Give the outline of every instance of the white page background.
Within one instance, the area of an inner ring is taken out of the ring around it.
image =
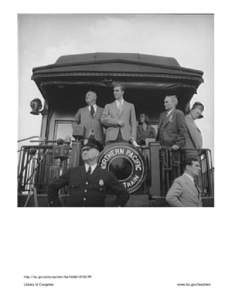
[[[126,5],[123,1],[115,3],[111,10],[130,12],[188,12],[215,13],[215,169],[216,185],[215,190],[216,208],[193,209],[153,208],[58,209],[36,208],[16,208],[17,180],[16,176],[17,156],[17,101],[18,97],[17,58],[17,13],[32,12],[79,12],[79,4],[73,1],[74,10],[66,2],[61,5],[55,2],[49,5],[44,0],[43,9],[41,1],[35,3],[23,1],[14,5],[9,1],[7,6],[2,9],[1,24],[1,86],[1,106],[2,110],[1,121],[1,132],[2,136],[1,149],[2,168],[1,177],[1,279],[1,299],[89,299],[200,299],[231,299],[230,277],[231,269],[231,195],[229,188],[231,184],[231,160],[230,156],[231,138],[231,82],[230,78],[231,62],[231,18],[229,6],[215,6],[210,2],[205,4],[201,1],[174,3],[170,1],[169,5],[149,6],[144,2],[136,9],[136,4]],[[55,287],[24,287],[24,275],[88,275],[92,275],[91,279],[61,280],[55,279]],[[105,2],[102,7],[100,3],[93,5],[81,4],[82,11],[89,12],[109,12],[109,2]],[[177,282],[203,282],[210,283],[211,287],[178,287]]]

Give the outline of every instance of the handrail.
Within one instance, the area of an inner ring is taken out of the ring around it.
[[[31,136],[27,138],[20,139],[17,141],[18,143],[34,138],[42,138],[39,136]]]

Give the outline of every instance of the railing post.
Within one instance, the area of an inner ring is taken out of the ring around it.
[[[160,198],[161,195],[160,192],[161,185],[160,180],[160,165],[159,154],[160,148],[161,148],[159,143],[150,143],[150,161],[151,179],[151,185],[150,190],[149,192],[152,197],[156,197]]]
[[[81,143],[77,140],[72,143],[71,157],[70,160],[70,167],[72,168],[78,166],[79,166],[80,162],[80,157]]]

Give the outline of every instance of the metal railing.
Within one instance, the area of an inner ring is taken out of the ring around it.
[[[32,190],[39,194],[47,193],[48,184],[54,179],[58,177],[69,168],[73,166],[71,155],[71,147],[67,159],[58,159],[54,151],[54,144],[45,144],[43,145],[32,146],[30,145],[21,147],[19,155],[18,176],[18,190],[19,194],[27,193],[26,194],[34,193]],[[203,149],[197,150],[189,149],[174,151],[169,148],[160,148],[157,154],[154,158],[160,166],[159,170],[160,174],[160,196],[164,198],[174,179],[182,174],[184,170],[184,160],[186,159],[186,155],[191,153],[191,156],[197,156],[200,162],[201,170],[198,184],[201,189],[203,197],[213,197],[213,181],[214,171],[212,163],[211,152],[209,149]],[[151,184],[151,179],[152,165],[150,147],[144,147],[140,149],[141,153],[144,157],[147,168],[147,175],[143,185],[137,193],[147,193]],[[74,144],[72,145],[74,152],[76,152]],[[66,193],[66,189],[64,191],[60,193]]]
[[[35,187],[38,193],[46,193],[48,184],[55,178],[60,177],[58,176],[68,168],[69,160],[62,160],[55,158],[53,145],[40,145],[38,146],[22,146],[20,150],[19,158],[18,173],[18,192],[21,193],[25,192],[29,193],[32,187]]]

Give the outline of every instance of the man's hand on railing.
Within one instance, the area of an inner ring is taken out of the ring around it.
[[[137,143],[132,137],[130,140],[131,144],[135,147],[140,147]]]
[[[177,145],[173,145],[171,148],[172,150],[176,150],[175,151],[180,149],[181,148]]]

